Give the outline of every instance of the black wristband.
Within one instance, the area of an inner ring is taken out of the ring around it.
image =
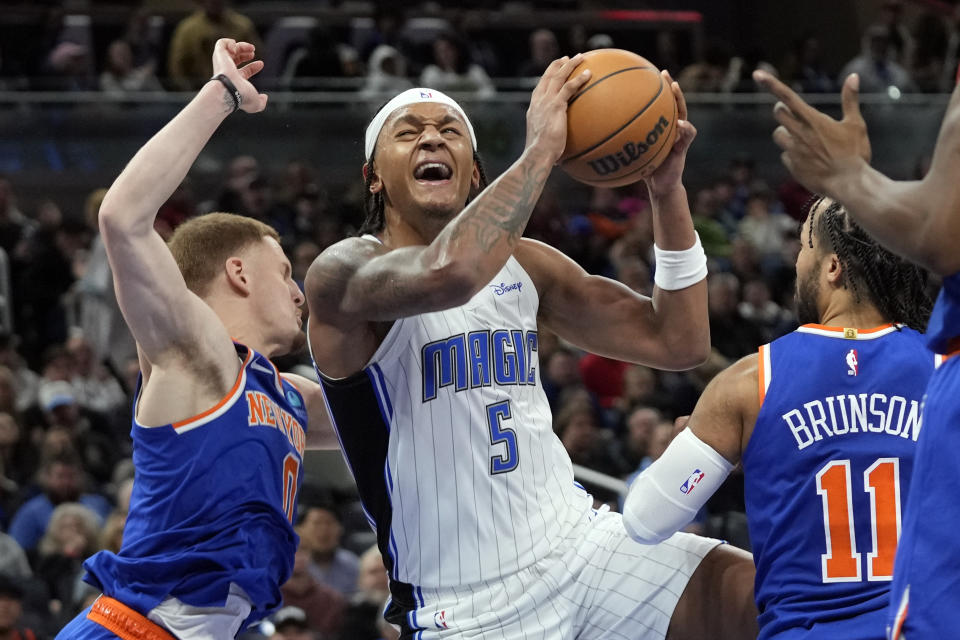
[[[242,103],[242,96],[232,81],[228,77],[221,73],[214,76],[209,80],[217,80],[223,84],[232,98],[234,103],[234,111],[239,110]]]

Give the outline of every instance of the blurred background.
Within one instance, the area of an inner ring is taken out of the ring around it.
[[[266,66],[255,83],[272,98],[265,114],[231,116],[157,215],[156,229],[165,236],[188,217],[219,209],[252,216],[277,227],[299,283],[320,250],[357,230],[362,218],[362,134],[367,121],[386,99],[409,86],[431,86],[454,95],[471,115],[490,177],[505,169],[522,151],[528,94],[550,59],[605,46],[631,49],[671,72],[685,91],[698,136],[689,154],[685,179],[694,220],[710,260],[709,293],[713,352],[707,364],[687,373],[667,373],[584,354],[543,332],[540,337],[540,375],[554,412],[555,430],[576,465],[605,474],[582,476],[598,501],[616,506],[623,483],[658,457],[670,441],[674,418],[689,413],[708,380],[731,362],[796,327],[793,297],[797,231],[809,195],[784,172],[772,141],[771,100],[757,93],[749,73],[758,66],[775,73],[828,113],[839,114],[838,85],[849,72],[858,71],[876,167],[898,179],[923,176],[960,58],[960,9],[942,0],[878,0],[593,2],[589,0],[421,2],[225,0],[131,2],[4,0],[0,9],[0,638],[16,629],[46,639],[96,595],[80,581],[82,559],[99,548],[119,549],[133,475],[129,438],[131,397],[137,374],[134,346],[118,312],[96,220],[102,194],[137,149],[184,105],[211,74],[210,53],[219,36],[254,42]],[[250,637],[346,639],[393,637],[378,617],[388,589],[383,566],[339,452],[310,453],[297,523],[302,542],[293,579],[283,588],[287,607],[250,633]],[[615,278],[645,294],[652,290],[652,231],[648,201],[643,184],[615,190],[588,188],[555,171],[526,232],[559,248],[591,272]],[[724,538],[749,550],[743,511],[742,478],[735,473],[688,529]],[[310,375],[309,358],[301,352],[281,361],[282,368]]]

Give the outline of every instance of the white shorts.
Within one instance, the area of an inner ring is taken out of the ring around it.
[[[626,533],[619,513],[593,512],[573,530],[570,538],[543,561],[497,581],[444,589],[421,588],[422,600],[418,608],[408,614],[407,619],[414,631],[403,637],[425,640],[459,638],[509,640],[607,640],[664,639],[672,614],[691,576],[707,553],[722,541],[680,532],[658,545],[642,545],[631,540]]]

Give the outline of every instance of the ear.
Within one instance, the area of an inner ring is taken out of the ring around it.
[[[842,286],[843,282],[843,268],[838,256],[834,252],[826,256],[825,267],[827,282],[834,286]]]
[[[382,181],[372,165],[372,164],[366,162],[363,166],[363,174],[365,181],[369,180],[369,189],[370,193],[378,193],[383,189],[383,185]]]
[[[250,286],[244,266],[243,260],[238,257],[234,256],[227,259],[224,265],[225,272],[228,283],[235,291],[244,296],[248,295],[250,291]]]
[[[479,165],[474,161],[472,177],[471,182],[472,190],[475,191],[479,190],[480,186],[480,176]]]

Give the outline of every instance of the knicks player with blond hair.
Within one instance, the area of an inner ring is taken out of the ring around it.
[[[837,202],[821,197],[812,202],[800,232],[801,248],[796,263],[796,300],[801,328],[766,345],[716,376],[706,388],[686,426],[657,461],[633,482],[624,505],[624,525],[635,540],[653,544],[688,523],[738,462],[744,468],[747,518],[757,571],[756,594],[761,639],[806,639],[883,640],[895,557],[922,425],[921,414],[925,389],[939,359],[926,349],[921,331],[930,312],[925,271],[879,246]]]
[[[553,431],[551,412],[540,381],[537,329],[542,326],[579,347],[609,357],[667,369],[686,369],[701,363],[709,352],[705,257],[695,234],[681,180],[686,151],[694,136],[678,86],[667,78],[677,100],[681,120],[676,144],[666,161],[648,179],[657,254],[656,287],[650,299],[613,280],[590,275],[553,247],[521,237],[534,206],[565,145],[567,101],[590,80],[588,73],[570,77],[581,56],[553,61],[533,91],[527,115],[527,144],[520,158],[489,186],[477,152],[478,142],[469,118],[454,99],[422,87],[398,94],[379,111],[366,129],[364,173],[369,209],[362,236],[341,241],[324,251],[309,269],[305,286],[311,317],[308,333],[328,408],[389,573],[391,600],[384,615],[401,628],[401,638],[689,638],[746,638],[755,635],[751,556],[710,539],[679,533],[657,546],[642,546],[626,537],[619,514],[594,510],[591,496],[574,480],[571,461]]]
[[[305,448],[335,448],[318,385],[292,376],[281,376],[269,359],[304,345],[300,318],[303,295],[291,276],[291,267],[272,228],[252,219],[224,213],[204,215],[179,226],[167,246],[153,227],[156,211],[180,183],[211,135],[233,111],[260,112],[268,101],[249,81],[262,67],[249,44],[221,38],[212,53],[215,75],[183,110],[139,150],[108,191],[101,206],[99,224],[113,273],[119,305],[137,343],[141,369],[132,420],[133,457],[136,475],[120,553],[100,552],[86,561],[86,580],[104,593],[61,631],[57,638],[150,640],[230,638],[281,605],[280,585],[291,575],[297,539],[293,526]]]

